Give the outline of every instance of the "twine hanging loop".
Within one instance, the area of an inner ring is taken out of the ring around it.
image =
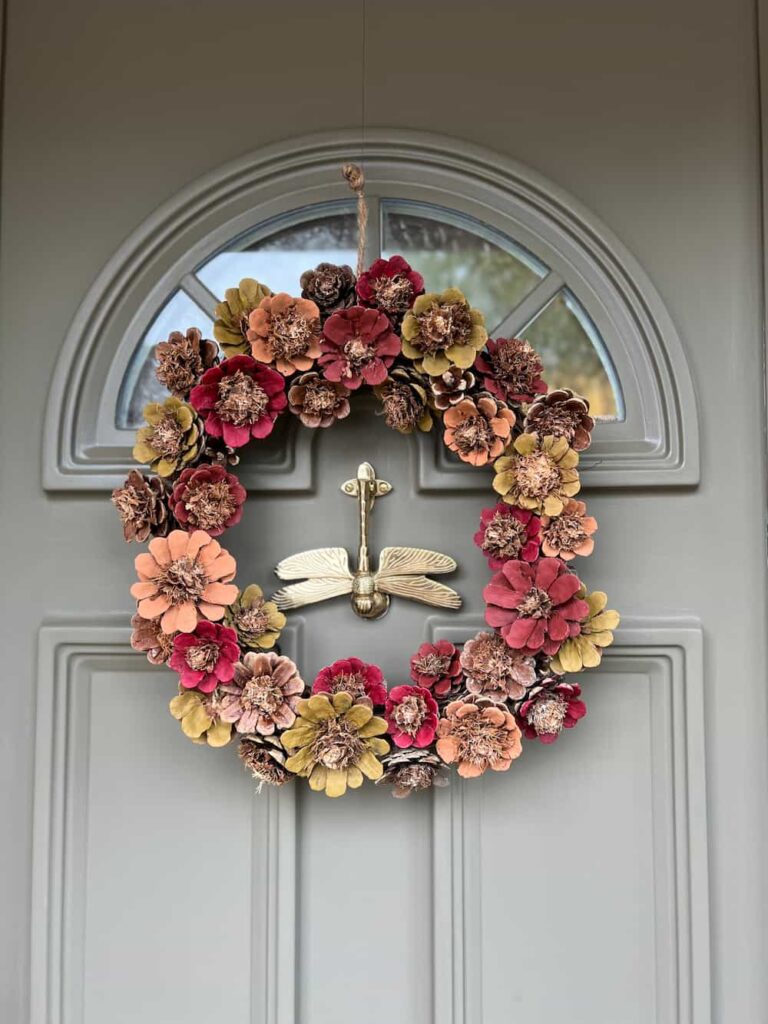
[[[364,192],[365,177],[361,167],[353,163],[345,163],[342,168],[342,173],[350,188],[357,195],[357,215],[358,237],[357,272],[358,277],[365,271],[366,250],[366,234],[368,218],[368,210]]]

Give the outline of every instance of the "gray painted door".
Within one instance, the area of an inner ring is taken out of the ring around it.
[[[126,644],[131,567],[104,490],[43,488],[43,424],[49,386],[66,394],[77,363],[55,369],[57,350],[85,294],[123,238],[190,181],[267,142],[357,121],[358,5],[294,5],[266,10],[242,2],[114,5],[8,0],[2,251],[2,470],[4,687],[1,1018],[15,1024],[168,1024],[172,1022],[480,1024],[702,1024],[765,1019],[765,715],[760,180],[753,10],[749,2],[649,2],[631,11],[591,0],[579,5],[489,2],[478,9],[394,1],[368,13],[368,122],[445,133],[530,164],[597,213],[651,276],[681,336],[696,398],[669,371],[701,433],[701,472],[681,486],[636,487],[635,481],[585,492],[601,528],[586,579],[609,592],[625,623],[603,667],[587,681],[588,718],[551,749],[530,745],[509,774],[404,802],[372,788],[332,802],[301,790],[255,795],[231,752],[212,752],[186,743],[165,711],[173,680],[136,659]],[[430,634],[460,639],[479,626],[485,569],[470,540],[484,497],[447,486],[418,487],[424,452],[363,411],[315,443],[311,488],[302,494],[268,493],[254,500],[230,547],[253,579],[265,579],[278,558],[311,544],[354,544],[354,510],[337,488],[367,458],[395,489],[376,509],[374,544],[425,544],[456,557],[463,612],[436,616],[400,602],[378,623],[362,623],[339,601],[299,615],[288,639],[307,674],[348,652],[382,663],[391,682],[403,680],[407,654]]]

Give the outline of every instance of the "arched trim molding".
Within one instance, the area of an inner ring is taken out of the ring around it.
[[[437,204],[467,215],[508,235],[544,261],[584,306],[606,344],[621,387],[625,418],[598,425],[592,448],[582,462],[586,486],[614,487],[695,485],[699,479],[698,425],[694,390],[681,342],[661,299],[639,264],[604,225],[565,192],[515,161],[455,139],[400,130],[370,130],[365,146],[365,172],[372,201],[390,198]],[[340,132],[292,139],[231,163],[193,183],[153,213],[120,247],[94,283],[75,316],[62,347],[49,395],[44,442],[43,483],[51,491],[109,490],[119,484],[130,466],[132,433],[115,426],[116,399],[131,356],[157,311],[177,287],[193,287],[193,270],[233,238],[303,207],[349,199],[338,166],[360,147],[357,133]],[[270,490],[303,491],[312,487],[311,432],[287,430],[281,449],[247,473],[249,486]],[[476,475],[446,459],[444,447],[427,436],[418,443],[418,480],[423,490],[472,490],[480,486]],[[371,216],[371,246],[378,249],[377,216]]]

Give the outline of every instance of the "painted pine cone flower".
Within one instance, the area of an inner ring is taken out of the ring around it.
[[[441,374],[430,378],[430,391],[433,403],[437,410],[444,411],[457,404],[469,396],[476,384],[476,377],[471,369],[463,369],[457,366],[451,366]]]
[[[427,688],[439,697],[444,697],[456,691],[463,683],[459,649],[447,640],[439,640],[435,643],[423,643],[410,660],[410,677],[418,686]]]
[[[528,738],[538,738],[542,743],[549,744],[555,742],[563,728],[573,728],[587,713],[586,704],[580,699],[581,689],[577,683],[568,683],[558,677],[530,690],[526,700],[518,707],[518,718],[524,735]]]
[[[132,455],[136,461],[148,464],[153,472],[162,477],[171,476],[181,467],[195,460],[199,454],[201,445],[201,433],[198,419],[193,408],[172,395],[161,403],[152,402],[146,405],[142,411],[148,426],[138,429]]]
[[[578,555],[589,556],[595,547],[592,535],[597,529],[596,518],[586,515],[586,503],[571,498],[565,504],[561,513],[554,517],[546,515],[541,518],[541,550],[544,555],[550,557],[559,557],[568,562]]]
[[[295,709],[306,685],[298,673],[298,668],[290,658],[271,652],[248,652],[235,666],[232,680],[221,685],[220,689],[222,694],[220,716],[222,721],[234,724],[237,731],[242,734],[256,733],[262,735],[272,735],[278,730],[290,728],[296,719]]]
[[[257,361],[272,365],[285,376],[311,369],[314,362],[320,354],[321,331],[320,312],[317,304],[307,299],[293,297],[285,292],[265,298],[249,316],[248,338],[251,344],[251,354]]]
[[[246,492],[235,475],[228,473],[221,465],[189,467],[182,472],[173,488],[170,502],[174,517],[180,526],[187,531],[203,529],[212,537],[220,536],[227,528],[238,523],[242,515],[242,507],[246,497]]]
[[[515,420],[515,413],[490,395],[482,395],[475,398],[466,398],[445,412],[443,418],[445,428],[444,443],[463,461],[475,466],[482,466],[501,455],[509,441]]]
[[[153,665],[165,664],[169,659],[173,651],[173,645],[176,633],[167,634],[162,630],[160,618],[146,619],[136,613],[131,618],[132,633],[130,639],[131,649],[141,652],[146,653],[147,659]]]
[[[525,433],[536,433],[541,437],[551,435],[564,438],[572,449],[578,452],[585,450],[590,446],[594,420],[589,414],[589,403],[587,399],[575,394],[571,389],[561,388],[539,397],[529,408],[525,418],[524,429]]]
[[[553,656],[568,638],[578,636],[589,611],[587,603],[577,595],[582,585],[580,581],[559,558],[542,558],[535,564],[519,561],[507,561],[484,589],[483,596],[486,603],[486,622],[494,628],[498,629],[508,645],[526,655],[535,655],[541,652]]]
[[[430,376],[440,376],[453,365],[466,369],[473,365],[478,350],[485,345],[487,338],[483,314],[471,307],[462,292],[454,287],[440,293],[429,293],[419,296],[415,301],[413,307],[406,315],[402,323],[403,354]]]
[[[448,785],[444,762],[430,750],[414,747],[403,749],[396,749],[383,758],[384,773],[375,785],[388,784],[392,786],[392,795],[397,798],[405,798],[416,792],[429,789],[433,786],[443,787]]]
[[[355,290],[356,280],[355,275],[349,266],[322,262],[313,270],[307,270],[301,275],[300,282],[302,290],[302,297],[316,303],[322,318],[335,311],[355,304]]]
[[[489,768],[495,771],[506,771],[522,751],[521,732],[512,714],[502,707],[480,697],[469,700],[454,701],[447,706],[438,726],[437,753],[447,764],[457,764],[458,775],[464,778],[474,778],[481,775]]]
[[[181,530],[174,530],[165,538],[154,538],[149,544],[149,551],[138,555],[134,561],[140,582],[133,584],[131,592],[138,602],[138,614],[147,619],[161,618],[161,628],[166,633],[178,632],[192,633],[200,619],[219,620],[224,616],[225,608],[237,598],[237,587],[230,583],[236,572],[235,559],[204,531],[196,531],[191,534]]]
[[[207,371],[190,395],[190,402],[203,417],[206,431],[212,438],[222,438],[226,445],[237,448],[247,444],[252,438],[263,439],[271,433],[277,416],[287,405],[284,380],[278,373],[247,355],[239,355],[228,359]]]
[[[461,654],[461,665],[465,674],[468,691],[472,694],[486,697],[492,701],[502,703],[508,700],[519,700],[536,680],[535,659],[511,649],[498,633],[480,632],[465,644]]]
[[[377,259],[366,272],[361,275],[357,283],[357,293],[363,305],[379,308],[393,323],[398,324],[413,304],[414,300],[424,292],[424,281],[422,276],[413,270],[403,257],[397,255],[387,259]]]
[[[562,512],[566,501],[581,490],[577,468],[579,457],[568,445],[566,439],[549,436],[541,438],[535,434],[522,434],[514,442],[508,453],[497,460],[494,466],[496,473],[493,482],[493,488],[507,503],[551,516],[557,516]]]
[[[364,383],[372,386],[383,383],[394,360],[401,350],[401,342],[393,330],[389,319],[380,311],[359,306],[354,306],[331,315],[324,325],[323,332],[322,354],[319,360],[324,375],[328,380],[344,384],[349,390],[356,390]]]
[[[340,419],[346,418],[350,414],[349,390],[342,384],[325,379],[315,372],[308,372],[295,379],[288,391],[288,407],[290,412],[298,416],[303,425],[312,428],[327,428]]]
[[[485,351],[480,353],[475,362],[475,368],[481,376],[481,386],[501,400],[517,403],[529,403],[538,395],[546,392],[546,385],[541,376],[543,368],[538,355],[528,342],[515,338],[501,338],[488,341]]]
[[[225,293],[225,301],[218,304],[215,308],[214,338],[218,341],[227,357],[243,354],[250,354],[251,348],[248,338],[249,318],[252,311],[257,308],[263,299],[272,295],[271,290],[254,279],[246,278],[240,281],[238,288],[227,289]]]
[[[507,560],[535,561],[539,554],[539,545],[541,520],[530,511],[498,502],[495,507],[482,509],[479,530],[474,536],[474,541],[486,557],[490,568],[499,569]]]
[[[218,347],[214,342],[203,339],[201,331],[196,328],[189,328],[184,335],[177,330],[170,334],[167,341],[159,343],[155,348],[155,358],[157,365],[155,371],[158,381],[164,385],[172,395],[184,399],[199,380],[204,371],[215,364],[218,354]]]
[[[321,669],[314,681],[312,688],[313,694],[327,694],[332,695],[342,692],[350,694],[353,699],[367,698],[375,708],[384,706],[387,696],[387,692],[382,671],[378,666],[364,662],[357,658],[353,657],[336,661],[331,665]]]
[[[172,655],[168,665],[178,673],[180,686],[186,689],[197,689],[204,693],[210,693],[221,683],[229,682],[233,677],[235,664],[240,656],[236,633],[232,629],[202,619],[192,633],[180,633],[175,636]]]
[[[265,599],[261,588],[254,583],[244,589],[226,611],[225,620],[227,624],[236,630],[240,643],[245,647],[262,650],[272,648],[278,640],[286,621],[285,615],[279,611],[276,604]]]
[[[258,783],[257,791],[264,785],[281,786],[295,777],[285,768],[286,754],[278,738],[274,736],[253,735],[242,737],[238,747],[238,754],[244,766]]]
[[[205,743],[213,747],[222,747],[230,742],[232,728],[231,724],[222,721],[220,715],[222,694],[217,690],[207,693],[196,690],[185,690],[170,701],[169,708],[173,717],[179,721],[183,733],[194,742]]]
[[[413,433],[417,429],[425,432],[431,429],[433,421],[428,402],[427,392],[423,384],[423,378],[412,370],[401,367],[393,370],[383,384],[376,386],[373,390],[383,405],[384,418],[387,426],[403,434]]]
[[[374,715],[369,701],[365,699],[355,702],[348,692],[338,692],[333,694],[319,693],[298,702],[296,725],[281,735],[282,743],[291,755],[286,762],[287,769],[308,779],[310,788],[315,791],[324,791],[328,797],[341,797],[348,787],[355,788],[361,787],[364,777],[374,781],[382,776],[383,768],[379,758],[389,752],[389,743],[380,737],[387,731],[387,721]]]
[[[388,730],[397,748],[417,747],[421,748],[429,746],[434,738],[438,721],[438,705],[428,689],[418,686],[402,685],[393,688],[388,692],[384,714],[388,724]]]
[[[585,668],[596,668],[601,662],[603,649],[613,643],[613,631],[618,627],[620,620],[619,612],[612,610],[606,610],[607,596],[604,592],[596,591],[584,598],[589,614],[582,623],[580,634],[565,641],[552,662],[553,671],[558,673],[580,671]]]
[[[157,477],[147,478],[137,471],[132,470],[121,487],[113,490],[111,500],[117,511],[121,521],[125,542],[136,541],[143,543],[151,536],[164,536],[169,530],[169,520],[165,490],[162,480]]]

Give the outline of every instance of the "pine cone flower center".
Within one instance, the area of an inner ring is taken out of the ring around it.
[[[242,740],[238,749],[238,753],[244,765],[259,782],[259,790],[262,783],[277,786],[284,784],[290,777],[290,773],[278,763],[268,751],[247,740]]]
[[[516,559],[527,541],[527,526],[514,517],[496,512],[486,527],[482,543],[482,550],[486,553],[500,559]]]
[[[238,506],[233,497],[229,483],[225,480],[212,483],[203,483],[195,487],[190,488],[184,499],[184,504],[190,521],[200,528],[206,531],[217,528],[228,521]]]
[[[568,703],[564,698],[558,695],[553,696],[535,702],[527,716],[527,721],[535,730],[537,734],[558,734],[562,731],[568,708]]]
[[[376,347],[359,336],[355,336],[344,344],[343,351],[352,371],[356,372],[376,354]]]
[[[318,378],[307,383],[303,403],[304,412],[314,415],[332,412],[335,408],[339,401],[338,393],[333,384]]]
[[[261,675],[252,677],[246,682],[240,697],[240,702],[244,711],[257,710],[271,716],[280,709],[285,701],[285,697],[282,687],[277,683],[272,675]]]
[[[577,429],[581,424],[584,415],[579,411],[571,411],[563,404],[545,406],[539,410],[536,419],[536,430],[540,436],[552,435],[565,437],[569,444],[573,441]]]
[[[217,663],[220,653],[219,645],[215,643],[202,643],[189,648],[184,656],[187,664],[191,669],[208,673],[213,671]]]
[[[158,592],[166,596],[172,605],[182,605],[189,601],[196,602],[201,598],[209,582],[208,576],[204,567],[195,560],[185,557],[170,562],[162,571],[155,581]]]
[[[292,360],[296,357],[305,355],[316,336],[317,330],[316,321],[308,319],[299,312],[296,307],[292,306],[282,312],[272,313],[270,320],[270,339],[273,351],[276,359]]]
[[[419,405],[411,388],[407,385],[392,384],[384,393],[382,399],[385,421],[390,428],[397,430],[413,429],[423,413],[423,406]]]
[[[268,614],[264,607],[265,603],[263,599],[259,599],[252,607],[242,608],[235,613],[234,618],[234,622],[237,629],[243,632],[258,636],[264,633],[270,626]]]
[[[455,721],[453,734],[458,742],[458,759],[474,765],[482,766],[504,758],[510,735],[504,725],[497,725],[485,717],[478,715],[472,715]]]
[[[222,378],[218,386],[218,398],[214,407],[216,413],[221,420],[239,427],[252,425],[257,422],[267,408],[269,401],[267,393],[255,379],[240,370],[232,374]]]
[[[365,750],[365,745],[355,728],[350,726],[344,718],[334,718],[318,724],[318,731],[312,746],[314,760],[326,768],[332,770],[345,768],[357,762]]]
[[[379,277],[371,281],[370,285],[375,298],[376,304],[388,314],[398,314],[405,313],[410,307],[413,297],[413,287],[408,278],[402,275],[395,275],[391,277],[385,276]]]
[[[419,327],[420,347],[425,354],[441,352],[454,345],[459,345],[470,337],[473,325],[469,309],[464,303],[446,303],[433,306],[416,317]]]
[[[459,453],[465,455],[475,451],[489,449],[497,437],[488,421],[484,416],[472,416],[456,427],[454,433],[454,443]]]
[[[392,719],[399,730],[411,736],[415,736],[426,719],[428,712],[427,705],[422,697],[415,695],[404,697],[394,708],[392,714]]]
[[[334,676],[330,683],[329,688],[327,692],[333,694],[341,692],[347,692],[354,698],[364,697],[367,696],[364,676],[359,673],[349,673],[341,672]]]
[[[523,599],[517,606],[517,610],[522,617],[535,619],[544,618],[549,618],[552,612],[553,604],[552,600],[546,591],[534,586],[528,591]]]
[[[583,517],[564,514],[551,519],[543,534],[550,544],[566,551],[572,550],[582,543],[588,536],[583,526]]]
[[[533,498],[541,499],[557,488],[560,482],[560,474],[558,468],[545,452],[536,452],[519,458],[516,468],[516,477],[518,486],[523,495]]]
[[[489,356],[495,375],[514,391],[528,391],[531,382],[537,375],[540,368],[538,356],[528,343],[513,339],[500,340],[495,352]]]
[[[395,785],[405,790],[418,791],[430,788],[433,784],[436,771],[435,767],[428,765],[415,764],[404,766],[398,769],[392,780]]]
[[[414,670],[421,675],[428,676],[442,677],[447,673],[450,667],[451,659],[451,655],[442,655],[435,653],[430,653],[413,659],[412,665]]]
[[[185,448],[184,439],[184,431],[173,413],[167,413],[162,418],[152,429],[148,439],[149,444],[164,457],[172,459],[182,454]]]

